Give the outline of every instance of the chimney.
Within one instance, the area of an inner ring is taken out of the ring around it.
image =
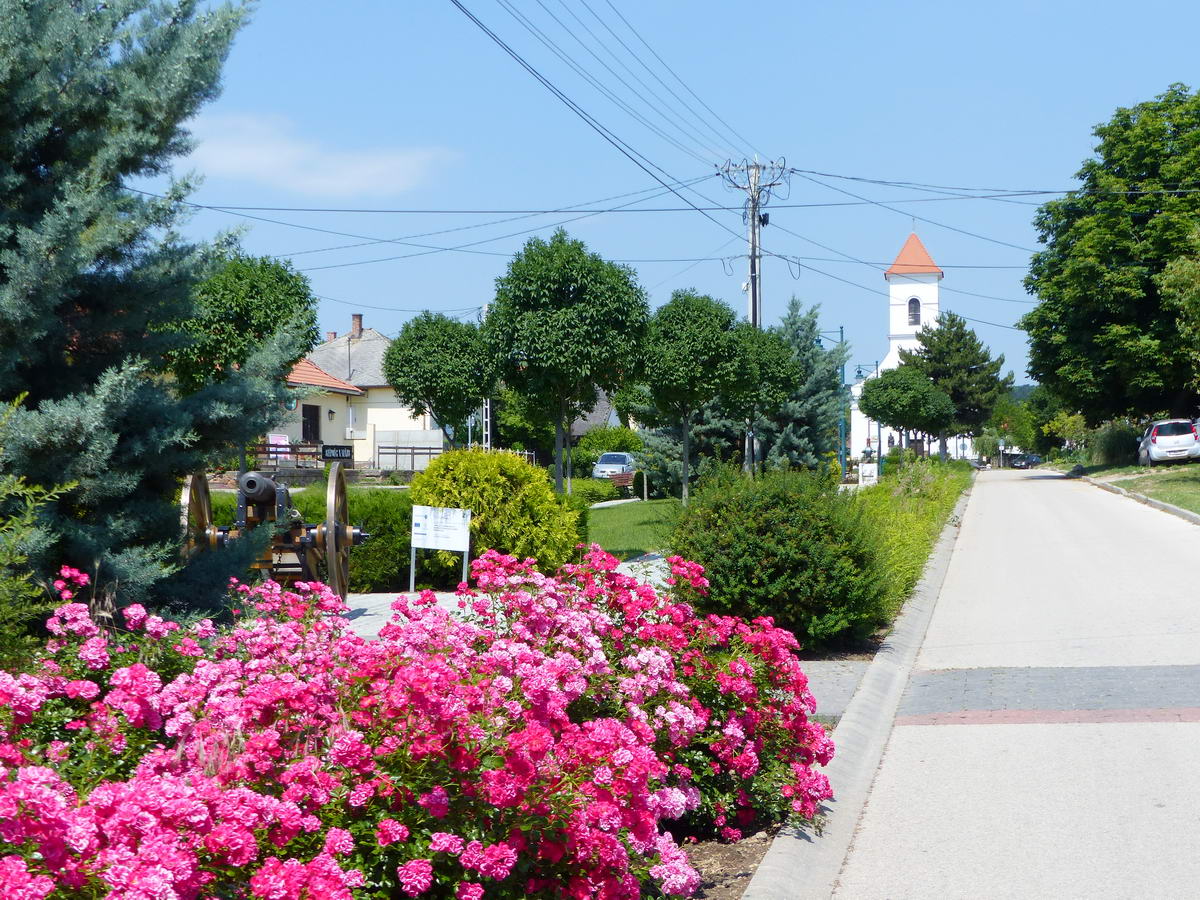
[[[362,313],[352,314],[352,325],[350,335],[351,340],[357,340],[361,338],[362,334]]]
[[[326,334],[326,341],[330,342],[334,341],[337,337],[337,331],[327,331]]]

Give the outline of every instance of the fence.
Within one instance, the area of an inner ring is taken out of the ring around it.
[[[413,446],[389,445],[377,445],[375,457],[375,467],[387,471],[395,470],[402,471],[423,471],[431,460],[445,452],[442,448]],[[498,448],[493,452],[507,452],[521,457],[531,464],[536,464],[535,454],[530,451],[502,449]]]
[[[246,446],[247,457],[253,460],[253,467],[257,469],[288,467],[300,468],[323,467],[323,462],[321,458],[320,445],[314,443],[296,444],[292,445],[259,443]]]

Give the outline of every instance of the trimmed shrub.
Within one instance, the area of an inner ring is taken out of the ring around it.
[[[472,509],[473,556],[492,549],[521,558],[535,557],[544,571],[553,571],[572,557],[579,539],[579,512],[565,499],[555,495],[551,482],[544,470],[511,453],[487,451],[478,448],[450,451],[440,455],[413,481],[410,493],[414,504]],[[459,556],[439,551],[442,565],[460,565]]]
[[[689,507],[682,511],[669,542],[673,551],[704,566],[711,586],[708,597],[697,600],[702,610],[748,617],[772,616],[780,626],[791,629],[807,645],[826,645],[841,639],[864,636],[884,620],[884,584],[877,554],[854,499],[837,491],[825,477],[805,471],[785,470],[769,472],[757,479],[748,479],[731,467],[723,467],[702,481]]]
[[[614,483],[608,478],[597,479],[587,478],[573,478],[571,488],[573,497],[577,497],[581,502],[588,506],[594,503],[618,499],[620,492]]]
[[[364,543],[350,550],[350,592],[365,593],[407,589],[407,574],[410,545],[412,500],[408,491],[350,488],[347,492],[347,503],[350,522],[363,528],[372,537]],[[315,485],[302,490],[291,490],[293,502],[305,523],[323,523],[326,513],[326,494],[323,486]],[[221,525],[232,525],[236,519],[236,492],[213,492],[212,499],[214,521]]]
[[[643,449],[643,440],[633,429],[621,426],[598,426],[583,434],[572,449],[572,464],[574,473],[581,477],[588,477],[600,455],[605,452],[624,452],[637,453]]]

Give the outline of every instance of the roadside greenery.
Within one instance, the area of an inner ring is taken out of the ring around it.
[[[590,478],[593,468],[601,454],[608,452],[620,452],[637,453],[643,449],[643,441],[636,431],[626,426],[616,426],[602,425],[591,429],[582,435],[572,449],[571,456],[575,476],[582,478]],[[579,481],[574,481],[573,490],[578,490]]]
[[[856,500],[863,513],[863,521],[884,571],[882,607],[885,621],[889,621],[897,615],[920,578],[930,554],[949,516],[962,493],[971,483],[971,467],[963,461],[942,462],[929,458],[916,460],[882,479],[878,485],[858,490]]]
[[[589,511],[588,539],[620,559],[624,560],[650,553],[662,553],[666,548],[681,503],[673,498],[623,504]]]
[[[891,428],[907,433],[944,434],[953,422],[956,414],[955,406],[948,395],[937,387],[930,378],[912,364],[907,363],[883,372],[865,382],[859,404],[862,411],[866,416]]]

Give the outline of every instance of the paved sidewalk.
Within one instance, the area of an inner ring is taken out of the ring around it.
[[[988,472],[977,479],[941,594],[834,894],[844,898],[1166,898],[1195,896],[1200,890],[1200,603],[1193,585],[1200,528],[1081,482],[1016,472]]]

